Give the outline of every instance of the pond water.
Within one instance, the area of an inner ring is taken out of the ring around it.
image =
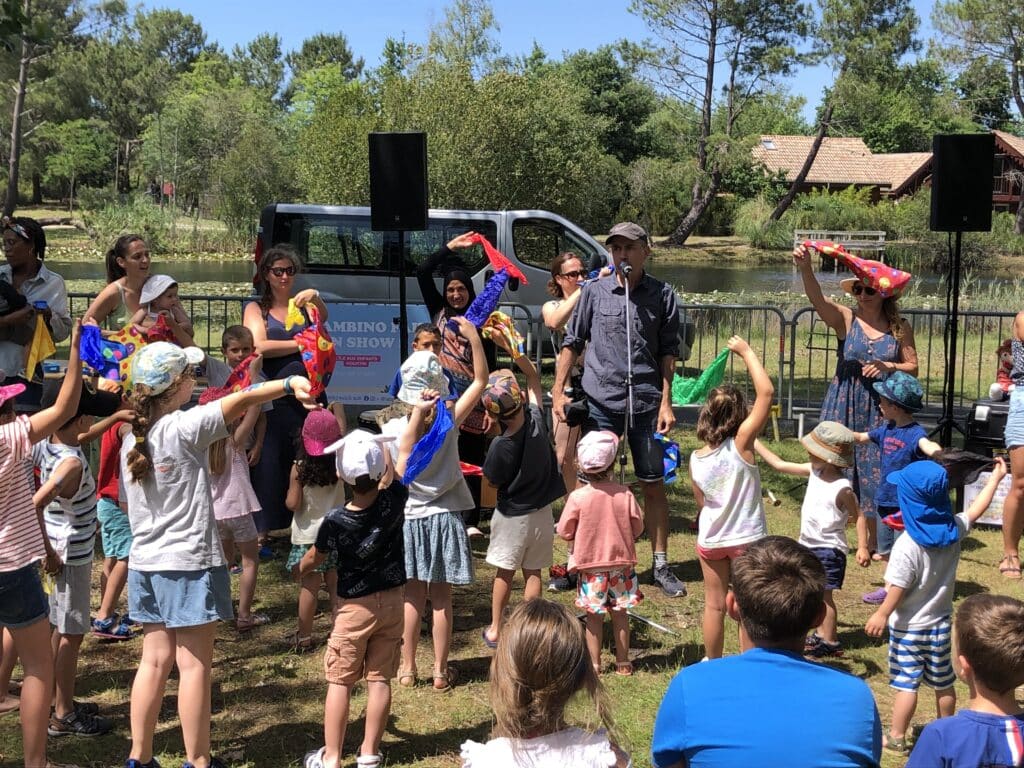
[[[744,264],[740,262],[729,262],[717,265],[655,263],[651,265],[653,275],[687,293],[740,292],[763,294],[768,293],[803,293],[801,279],[794,266],[785,264]],[[165,262],[153,261],[153,274],[172,274],[182,283],[233,283],[249,285],[251,280],[251,262],[247,259],[231,260],[196,260]],[[105,281],[104,265],[99,262],[77,262],[47,261],[48,267],[69,281],[90,280]],[[912,290],[917,293],[934,295],[942,292],[941,275],[929,272],[918,272],[912,284]],[[818,277],[826,294],[839,292],[839,281],[850,275],[846,272],[819,271]],[[973,276],[985,279],[996,278],[1009,279],[1009,275],[992,272],[975,272]],[[185,284],[185,293],[193,292]]]

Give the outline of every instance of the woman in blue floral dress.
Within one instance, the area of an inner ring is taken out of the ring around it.
[[[912,326],[899,315],[896,295],[885,296],[877,281],[851,278],[841,281],[842,288],[855,298],[856,306],[852,309],[826,298],[814,274],[808,249],[801,245],[793,251],[794,262],[800,271],[806,295],[821,318],[836,334],[839,340],[837,367],[822,404],[821,419],[837,421],[856,432],[866,432],[882,423],[878,395],[871,385],[898,370],[917,376],[918,364]],[[874,552],[877,547],[877,514],[874,502],[874,489],[881,483],[880,454],[878,446],[871,442],[857,445],[851,479],[861,507],[869,523],[869,548]]]

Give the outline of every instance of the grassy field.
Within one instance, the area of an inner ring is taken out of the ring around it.
[[[237,767],[268,768],[299,765],[304,752],[321,744],[324,684],[320,653],[298,656],[290,653],[284,637],[293,630],[297,587],[282,576],[281,565],[287,542],[281,542],[278,559],[262,566],[257,595],[259,609],[270,614],[274,623],[241,637],[226,624],[218,631],[213,679],[213,749]],[[413,689],[395,687],[392,713],[383,748],[387,766],[444,767],[459,766],[459,744],[467,738],[486,739],[492,722],[488,699],[487,673],[491,655],[480,640],[480,629],[488,622],[491,570],[483,561],[485,545],[475,545],[477,579],[474,586],[456,589],[452,662],[461,674],[461,683],[450,693],[437,693],[424,683]],[[696,510],[685,479],[670,488],[673,529],[670,556],[690,588],[689,597],[670,599],[649,587],[639,612],[677,631],[678,638],[653,632],[633,623],[632,645],[637,674],[629,679],[606,673],[603,677],[614,705],[620,741],[631,751],[637,768],[649,766],[649,748],[655,712],[668,682],[679,668],[702,658],[700,627],[703,591],[688,524]],[[91,767],[121,764],[128,750],[128,694],[141,643],[104,644],[87,637],[80,662],[78,697],[96,701],[115,722],[114,732],[100,738],[51,740],[51,759]],[[882,566],[859,569],[851,557],[845,589],[836,595],[845,656],[829,663],[865,679],[873,690],[885,723],[891,706],[884,641],[869,639],[861,629],[873,608],[860,603],[860,595],[881,583]],[[965,542],[957,582],[957,599],[986,589],[1022,597],[1021,583],[1003,580],[995,571],[1002,547],[997,530],[977,530]],[[764,487],[775,492],[783,504],[767,510],[771,533],[797,536],[803,488],[793,478],[778,476],[765,468],[762,472]],[[156,752],[164,766],[176,767],[183,758],[173,679],[169,684],[156,739]],[[20,740],[16,716],[0,718],[0,766],[20,765]],[[354,764],[353,752],[361,735],[365,693],[360,685],[355,696],[346,748],[346,765]],[[924,724],[934,717],[934,698],[925,692],[914,722]],[[787,458],[800,460],[807,454],[792,439],[773,446]],[[417,658],[420,671],[430,671],[431,659],[428,635],[424,635]],[[638,546],[644,578],[649,574],[649,548],[645,539]],[[322,642],[330,628],[326,614],[317,618],[314,635]],[[737,653],[735,630],[727,629],[726,653]],[[883,768],[902,766],[904,760],[886,754]],[[680,436],[687,452],[696,446],[691,438]],[[966,689],[958,683],[959,703],[966,701]],[[554,598],[570,605],[570,595],[560,594]],[[564,560],[564,547],[556,543],[557,556]],[[513,600],[522,599],[518,584]]]

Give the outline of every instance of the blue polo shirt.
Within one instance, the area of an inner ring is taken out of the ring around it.
[[[757,647],[739,655],[684,667],[671,681],[656,717],[652,745],[652,760],[655,768],[663,768],[681,762],[689,768],[792,768],[797,765],[818,768],[855,768],[878,765],[881,751],[881,724],[873,696],[865,682],[845,672],[806,660],[794,652]]]
[[[918,423],[913,422],[901,427],[897,426],[891,421],[868,432],[869,439],[880,447],[881,455],[880,463],[881,473],[881,482],[875,493],[874,499],[876,506],[899,507],[899,503],[896,486],[887,480],[887,474],[904,468],[915,461],[927,458],[918,448],[918,442],[927,436],[927,432]]]

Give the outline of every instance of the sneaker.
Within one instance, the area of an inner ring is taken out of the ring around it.
[[[484,538],[485,534],[478,527],[474,526],[469,526],[466,530],[467,536],[471,539],[475,539]]]
[[[274,559],[276,556],[272,548],[269,545],[265,544],[260,547],[259,552],[259,558],[263,560]]]
[[[844,654],[840,642],[833,643],[829,643],[819,636],[814,635],[816,642],[814,646],[809,649],[805,647],[805,655],[814,658],[840,657]]]
[[[676,577],[667,564],[653,567],[652,580],[655,585],[660,586],[663,591],[668,597],[675,597],[684,596],[688,593],[685,584]]]
[[[887,596],[887,591],[884,586],[869,593],[862,595],[862,602],[873,605],[881,605],[885,600]]]
[[[324,755],[327,747],[321,747],[320,749],[306,753],[303,763],[303,768],[323,768],[324,764]]]
[[[125,763],[125,768],[160,768],[160,764],[154,756],[150,761],[144,763],[138,760],[131,758],[127,759]]]
[[[209,762],[209,768],[228,768],[227,764],[219,758],[212,755]],[[182,768],[194,768],[193,764],[189,762],[184,762]]]
[[[552,592],[567,592],[575,589],[576,585],[575,580],[568,575],[551,578],[549,582],[547,589]]]
[[[98,638],[121,641],[130,639],[132,635],[131,625],[123,620],[119,621],[116,615],[106,619],[94,619],[91,623],[92,634]]]
[[[105,718],[86,714],[77,711],[73,711],[63,718],[51,716],[47,730],[49,736],[56,737],[71,735],[85,736],[89,737],[102,735],[112,730],[112,723]]]

